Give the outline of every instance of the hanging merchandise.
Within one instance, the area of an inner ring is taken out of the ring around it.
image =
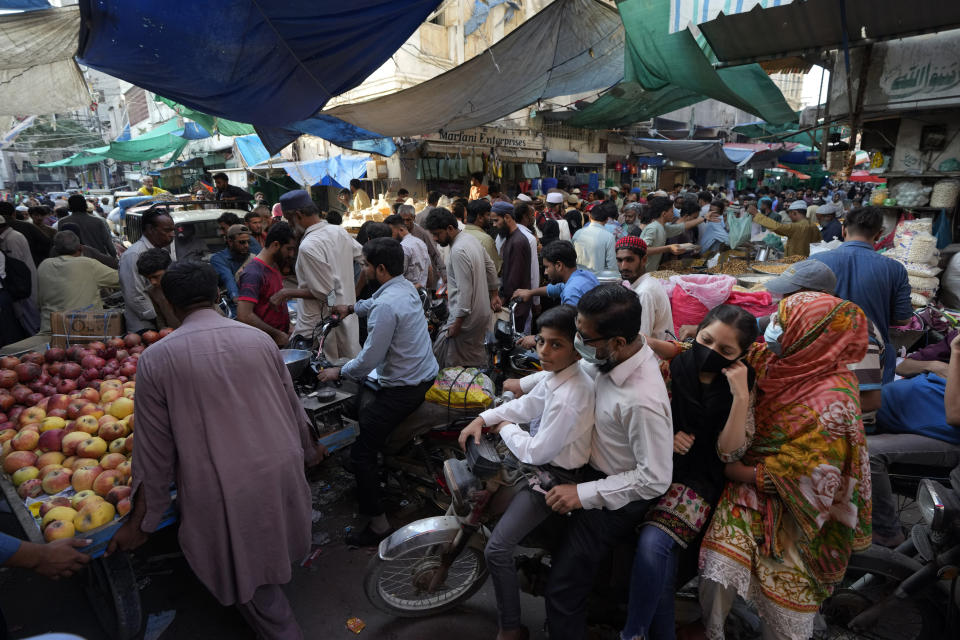
[[[632,163],[630,167],[630,171],[631,175],[637,175],[638,173],[638,167],[636,163]]]
[[[933,234],[937,239],[937,249],[942,250],[952,242],[952,236],[950,220],[945,211],[941,210],[935,221]]]
[[[599,188],[599,175],[595,172],[591,172],[587,181],[588,185],[588,190],[596,192]]]
[[[467,160],[463,157],[460,151],[458,151],[456,162],[456,178],[463,178],[469,176],[469,172]]]
[[[426,179],[424,168],[424,158],[416,158],[416,180],[422,180]]]
[[[439,173],[440,179],[445,180],[449,180],[451,177],[449,169],[450,161],[448,156],[445,156],[439,160]]]
[[[476,151],[474,150],[468,160],[468,169],[470,174],[481,172],[483,172],[484,167],[483,164],[483,159],[477,155]]]
[[[617,173],[622,173],[623,171],[623,165],[620,161],[615,164],[615,169]]]

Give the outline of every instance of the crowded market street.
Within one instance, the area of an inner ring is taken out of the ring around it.
[[[104,640],[371,638],[387,640],[940,640],[960,633],[960,2],[817,0],[315,0],[0,0],[0,640]]]

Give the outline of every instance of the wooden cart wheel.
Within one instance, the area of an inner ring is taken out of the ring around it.
[[[112,640],[132,640],[139,636],[143,622],[140,597],[135,574],[129,553],[118,552],[109,556],[95,559],[90,563],[87,581],[87,593],[100,624]]]

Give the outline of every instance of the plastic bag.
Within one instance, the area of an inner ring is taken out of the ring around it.
[[[726,219],[729,231],[728,236],[729,240],[728,243],[731,248],[735,248],[749,241],[752,227],[752,218],[748,215],[743,215],[738,218],[732,212],[728,212]]]
[[[709,310],[725,302],[729,296],[737,280],[731,276],[719,274],[715,275],[702,274],[694,275],[680,275],[671,277],[670,280],[679,288],[695,298]]]
[[[924,307],[928,305],[931,299],[927,297],[915,292],[911,292],[911,303],[913,307]]]
[[[484,409],[491,404],[495,393],[495,388],[492,380],[476,368],[450,367],[441,370],[438,374],[434,383],[426,394],[425,400],[432,403],[453,408],[466,409]]]
[[[919,232],[907,230],[897,234],[894,247],[898,255],[902,255],[907,262],[918,263],[929,263],[937,250],[937,239],[928,231]],[[932,226],[932,220],[928,220],[930,226]]]
[[[928,298],[932,297],[935,295],[939,285],[939,279],[934,277],[933,278],[913,276],[908,276],[910,286],[913,293],[918,293]]]

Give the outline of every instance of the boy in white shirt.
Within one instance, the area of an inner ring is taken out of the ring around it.
[[[579,356],[574,346],[576,330],[576,310],[567,304],[548,310],[538,320],[537,349],[544,371],[534,388],[522,397],[484,412],[462,431],[459,441],[463,448],[469,438],[479,438],[485,425],[494,433],[499,433],[505,444],[520,461],[532,465],[549,465],[572,471],[584,466],[589,461],[594,422],[594,385],[592,380],[579,366]],[[496,640],[515,640],[529,637],[528,631],[521,623],[519,588],[513,555],[516,547],[523,538],[553,512],[545,501],[544,495],[526,487],[515,496],[497,524],[485,549],[485,556],[497,598],[500,630]],[[540,417],[539,428],[533,436],[517,425]]]

